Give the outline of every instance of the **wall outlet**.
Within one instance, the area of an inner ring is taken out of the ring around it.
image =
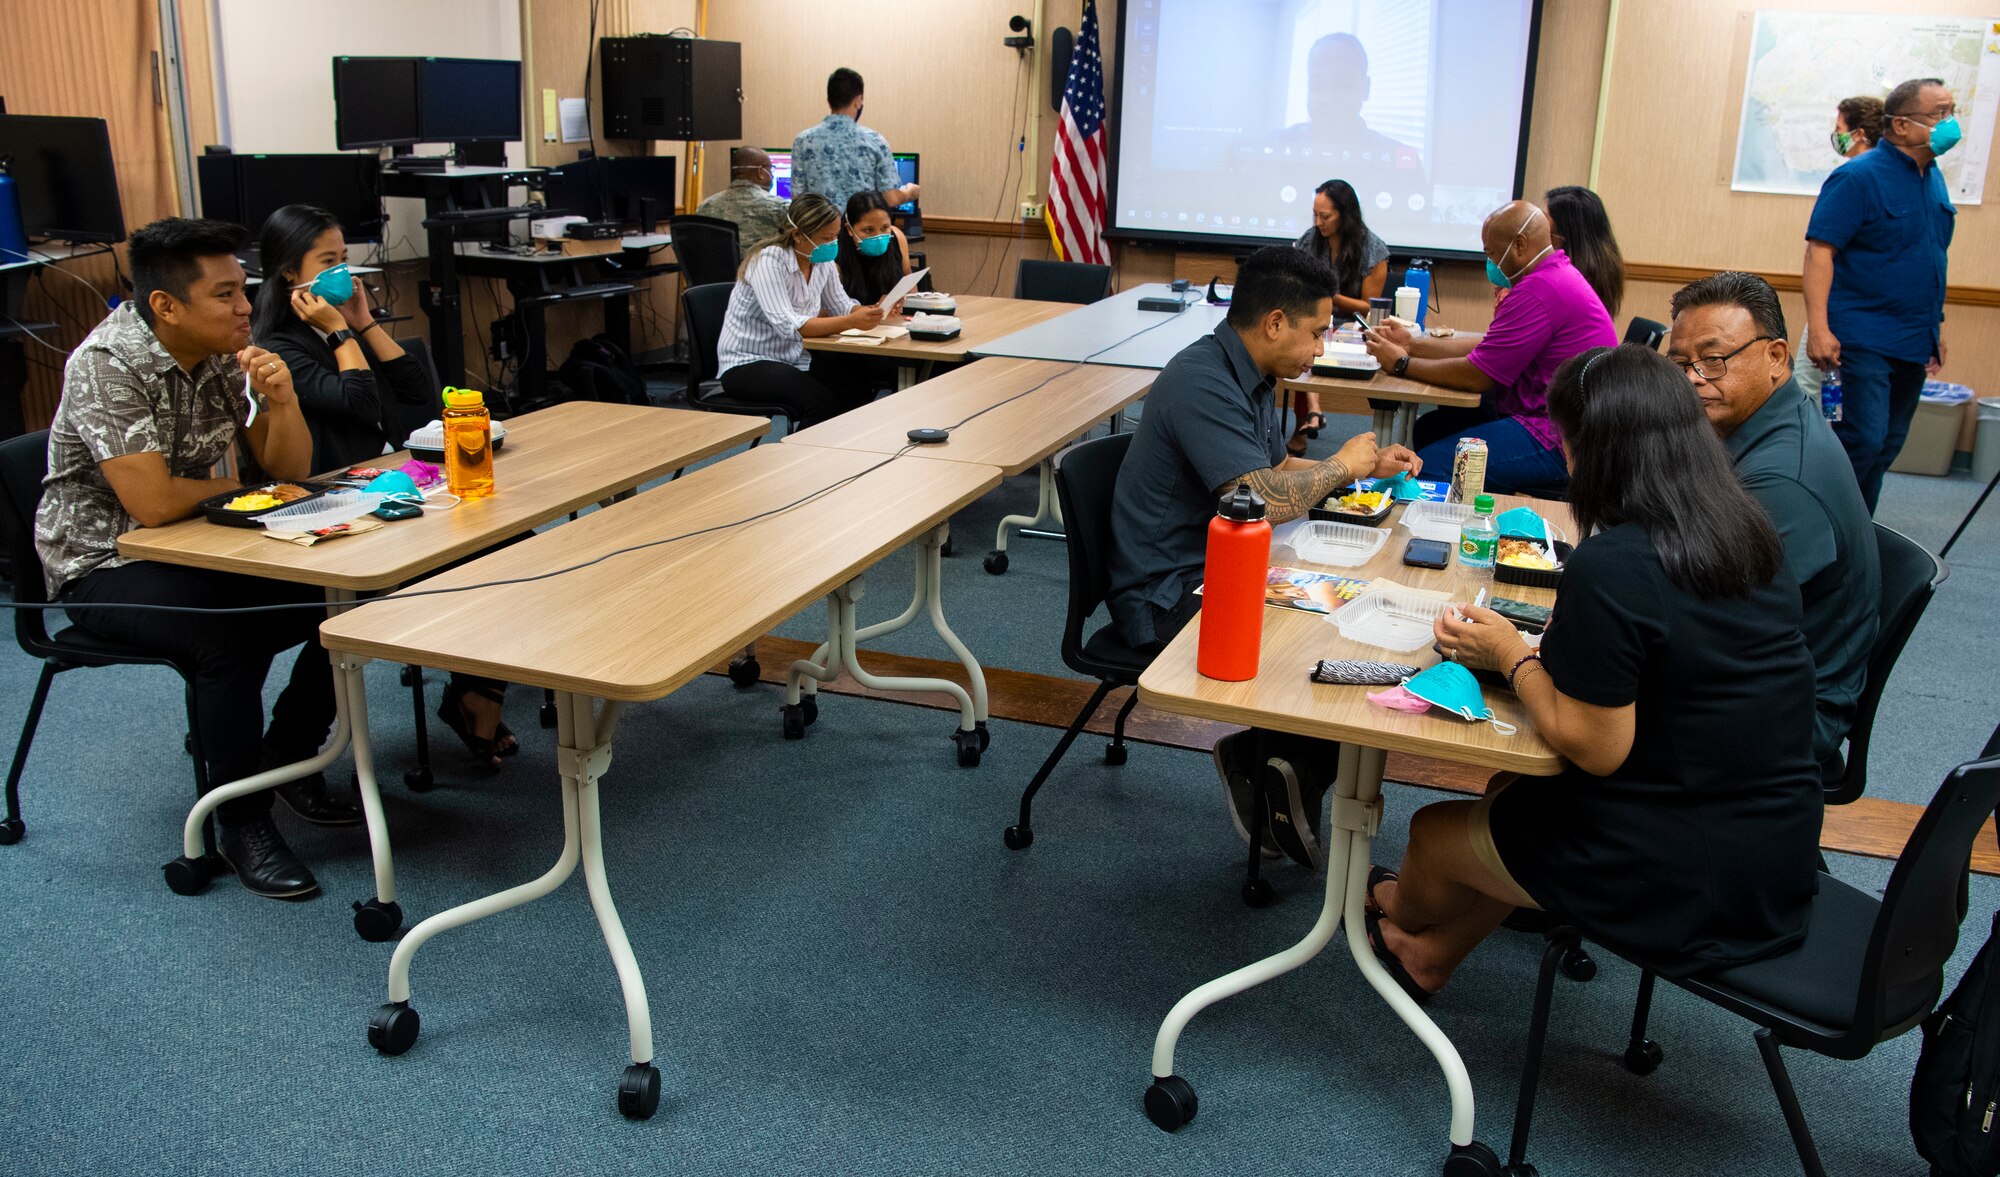
[[[1021,219],[1025,221],[1042,220],[1044,213],[1044,203],[1037,201],[1027,200],[1021,202],[1019,208]]]

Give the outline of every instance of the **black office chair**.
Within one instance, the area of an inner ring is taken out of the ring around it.
[[[1110,266],[1047,260],[1023,259],[1019,262],[1014,297],[1020,299],[1090,304],[1110,295],[1112,271]]]
[[[688,288],[719,283],[734,283],[741,259],[740,230],[735,222],[719,218],[687,214],[670,218],[670,232],[675,255],[682,269]]]
[[[1068,610],[1061,645],[1061,659],[1072,671],[1098,679],[1099,684],[1032,779],[1021,798],[1019,822],[1005,829],[1004,840],[1009,849],[1022,849],[1032,844],[1031,808],[1035,796],[1111,689],[1134,686],[1153,658],[1130,647],[1119,637],[1115,623],[1108,623],[1085,640],[1084,628],[1108,592],[1111,511],[1116,478],[1134,434],[1123,433],[1078,443],[1056,457],[1055,480],[1064,522],[1069,568]],[[1137,700],[1136,689],[1117,714],[1112,740],[1105,750],[1106,765],[1125,764],[1124,725]]]
[[[1844,772],[1838,781],[1826,783],[1825,803],[1835,805],[1853,802],[1865,792],[1869,743],[1879,703],[1896,661],[1936,591],[1949,575],[1947,565],[1909,538],[1877,522],[1873,525],[1878,552],[1882,588],[1878,611],[1879,630],[1869,655],[1865,684],[1849,733]]]
[[[683,315],[690,334],[689,374],[686,396],[687,407],[717,412],[785,418],[785,433],[790,433],[796,424],[785,405],[761,404],[729,398],[723,393],[719,381],[718,345],[734,281],[728,282],[688,287],[682,294]],[[752,448],[760,439],[752,439]]]
[[[1864,1057],[1877,1045],[1913,1029],[1931,1012],[1943,989],[1943,967],[1955,948],[1971,845],[2000,799],[2000,730],[1996,730],[1980,759],[1953,769],[1931,800],[1897,861],[1881,900],[1822,871],[1808,919],[1806,939],[1796,950],[1774,958],[1673,981],[1682,989],[1756,1024],[1754,1037],[1805,1173],[1819,1177],[1824,1171],[1779,1051],[1784,1045],[1847,1061]],[[1525,1157],[1557,963],[1589,931],[1565,927],[1551,932],[1538,982],[1507,1173],[1532,1173]],[[1646,959],[1599,940],[1607,949],[1642,967],[1641,1002],[1624,1058],[1627,1069],[1644,1076],[1656,1068],[1664,1055],[1645,1035],[1653,976],[1667,962]]]
[[[1650,350],[1658,350],[1668,331],[1667,326],[1652,320],[1635,316],[1630,322],[1623,338],[1622,343],[1639,343]]]
[[[391,449],[402,449],[409,435],[442,415],[441,385],[427,341],[415,336],[396,340],[397,344],[420,365],[426,375],[426,385],[432,392],[431,400],[422,405],[409,405],[390,396],[384,406],[385,416],[383,424]]]
[[[183,677],[189,736],[187,749],[192,756],[198,794],[207,790],[206,767],[197,726],[195,670],[168,658],[101,638],[75,625],[49,635],[42,609],[14,610],[15,637],[23,651],[43,665],[5,783],[6,818],[0,822],[0,845],[15,844],[26,834],[19,807],[18,787],[55,676],[68,670],[119,665],[169,666]],[[47,430],[0,441],[0,522],[13,561],[14,601],[23,604],[45,604],[48,600],[40,561],[33,543],[34,518],[42,496],[42,484],[47,472]]]

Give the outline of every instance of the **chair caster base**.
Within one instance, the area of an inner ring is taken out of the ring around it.
[[[1470,1144],[1462,1146],[1454,1145],[1443,1166],[1444,1177],[1505,1177],[1508,1171],[1503,1167],[1497,1155],[1489,1147],[1474,1139]]]
[[[1524,1162],[1516,1165],[1505,1166],[1501,1171],[1506,1177],[1538,1177],[1538,1169],[1532,1164]]]
[[[1198,1098],[1190,1083],[1177,1075],[1156,1078],[1144,1095],[1144,1109],[1149,1120],[1162,1131],[1173,1132],[1195,1119],[1198,1109]]]
[[[1565,951],[1559,960],[1559,967],[1563,974],[1571,980],[1578,983],[1588,983],[1596,977],[1598,970],[1597,962],[1580,946]]]
[[[976,729],[970,730],[958,730],[953,733],[953,742],[956,748],[957,764],[962,767],[975,767],[980,763],[984,742],[980,737],[984,734]]]
[[[406,1002],[393,1002],[382,1005],[369,1020],[367,1032],[368,1043],[384,1056],[397,1056],[407,1051],[417,1040],[420,1030],[421,1020],[416,1010]]]
[[[376,943],[386,942],[396,938],[402,927],[403,915],[398,904],[393,901],[385,902],[375,898],[353,903],[355,931],[363,940]]]
[[[0,822],[0,845],[11,845],[19,843],[25,835],[25,825],[19,818],[8,818]]]
[[[193,858],[182,855],[162,867],[167,885],[175,893],[186,896],[198,895],[204,892],[212,880],[221,870],[219,864],[209,857]]]
[[[1007,848],[1014,850],[1024,849],[1032,845],[1034,839],[1034,835],[1031,827],[1017,825],[1007,827],[1003,834],[1003,840]]]
[[[619,1085],[617,1099],[619,1111],[627,1118],[641,1120],[650,1118],[656,1111],[660,1094],[660,1072],[650,1064],[632,1064],[626,1068]]]
[[[419,793],[432,791],[435,787],[435,779],[431,770],[427,767],[419,769],[407,770],[403,775],[404,784],[410,791]]]
[[[982,753],[990,746],[990,734],[987,721],[981,720],[975,722],[974,730],[978,739],[978,746]]]
[[[982,563],[985,571],[992,575],[998,576],[1003,574],[1008,570],[1009,560],[1007,553],[1001,550],[995,550],[988,553]]]
[[[787,740],[802,740],[805,736],[807,727],[816,717],[816,711],[809,719],[806,704],[782,704],[780,708],[782,737]]]
[[[1121,766],[1127,763],[1128,757],[1128,748],[1122,743],[1107,744],[1103,757],[1103,762],[1108,766]]]
[[[1656,1071],[1663,1061],[1663,1050],[1656,1041],[1646,1039],[1629,1044],[1623,1056],[1622,1062],[1627,1071],[1637,1076],[1647,1076]]]
[[[1273,888],[1267,879],[1259,877],[1245,882],[1241,890],[1242,899],[1246,906],[1256,909],[1261,909],[1270,905],[1274,898]]]
[[[760,662],[754,658],[734,660],[728,664],[728,676],[733,685],[739,689],[747,689],[757,684],[761,679],[762,668]]]

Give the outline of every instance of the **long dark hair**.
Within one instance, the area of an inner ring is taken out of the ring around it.
[[[902,255],[891,234],[890,248],[877,258],[861,255],[853,235],[853,228],[864,215],[875,210],[890,213],[890,205],[878,190],[865,190],[850,196],[845,208],[845,227],[838,239],[839,245],[836,260],[842,284],[848,295],[859,301],[874,302],[886,295],[903,276]]]
[[[1546,209],[1554,230],[1563,240],[1562,247],[1572,263],[1598,295],[1609,315],[1615,319],[1619,314],[1625,283],[1624,262],[1600,196],[1589,188],[1570,185],[1550,189],[1545,195]]]
[[[316,240],[327,230],[341,228],[340,219],[324,209],[306,204],[291,204],[277,209],[266,219],[259,236],[259,261],[263,277],[253,309],[252,335],[260,344],[269,339],[282,324],[295,318],[290,299],[291,289],[304,259]]]
[[[1351,282],[1357,285],[1368,276],[1361,268],[1369,232],[1355,191],[1346,180],[1329,179],[1316,188],[1316,193],[1326,195],[1338,215],[1335,240],[1329,242],[1328,259],[1343,282]]]
[[[1572,468],[1569,490],[1571,510],[1581,534],[1630,522],[1644,526],[1671,582],[1682,591],[1710,597],[1742,598],[1775,576],[1785,558],[1778,536],[1761,506],[1738,482],[1728,456],[1681,371],[1662,354],[1636,344],[1591,349],[1568,360],[1555,374],[1548,391],[1548,414],[1562,435]]]

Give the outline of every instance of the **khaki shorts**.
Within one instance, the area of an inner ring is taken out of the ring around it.
[[[1490,811],[1492,803],[1505,789],[1505,785],[1489,790],[1474,802],[1468,817],[1467,832],[1475,858],[1513,893],[1494,896],[1518,907],[1540,910],[1539,905],[1516,881],[1506,867],[1497,849],[1490,827]]]

